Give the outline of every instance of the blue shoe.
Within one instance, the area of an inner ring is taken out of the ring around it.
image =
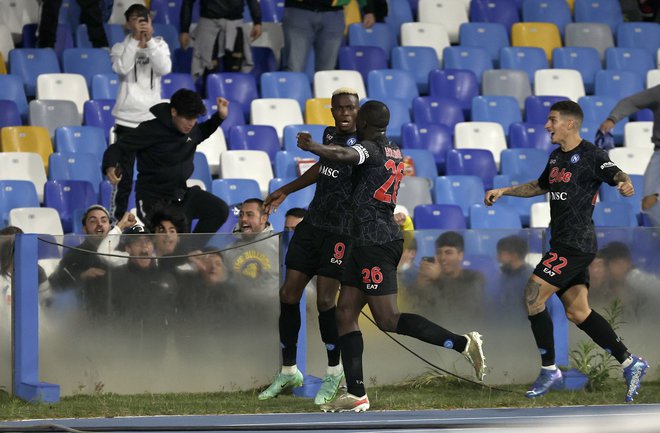
[[[627,392],[625,398],[625,402],[632,402],[634,397],[638,395],[638,391],[641,385],[641,380],[649,366],[649,364],[643,359],[632,355],[633,362],[623,370],[623,375],[627,385]]]
[[[553,370],[543,369],[543,367],[537,379],[526,393],[526,397],[531,398],[536,398],[546,393],[551,389],[560,389],[563,385],[563,377],[560,369]]]

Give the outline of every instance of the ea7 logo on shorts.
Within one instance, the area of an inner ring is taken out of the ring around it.
[[[377,290],[378,286],[378,284],[367,284],[366,287],[367,290]]]
[[[555,272],[547,268],[545,268],[544,267],[543,272],[551,276],[552,277],[553,277],[557,274]]]

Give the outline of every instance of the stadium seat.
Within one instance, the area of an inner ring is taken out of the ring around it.
[[[19,126],[15,127],[6,127],[1,129],[1,146],[2,152],[32,152],[39,155],[46,170],[48,169],[48,160],[49,156],[53,151],[52,143],[49,135],[47,129],[39,126]]]
[[[494,96],[498,96],[511,97],[515,98],[518,104],[519,111],[524,110],[525,99],[532,94],[531,87],[528,74],[524,71],[508,69],[496,69],[484,71],[482,81],[482,94],[487,97]]]
[[[379,100],[395,98],[402,100],[409,108],[412,104],[412,100],[419,96],[416,83],[412,75],[406,71],[395,69],[380,69],[369,72],[368,77],[368,90],[369,98]]]
[[[413,76],[420,94],[427,94],[429,91],[429,73],[436,69],[440,69],[440,63],[434,49],[430,47],[414,46],[397,46],[392,49],[391,58],[392,68],[407,71]]]
[[[282,149],[276,129],[272,126],[268,125],[236,125],[231,128],[228,143],[228,150],[260,150],[266,152],[272,162],[274,162],[276,153]]]
[[[374,46],[345,46],[340,48],[338,60],[338,66],[340,70],[352,70],[360,72],[363,78],[363,82],[367,82],[367,78],[370,71],[385,69],[388,67],[387,56],[381,47]]]
[[[283,134],[283,149],[286,151],[291,151],[300,150],[297,146],[297,136],[298,132],[307,132],[311,134],[314,141],[318,143],[323,143],[323,135],[327,125],[311,124],[297,124],[295,125],[288,125],[284,127]]]
[[[512,25],[512,34],[511,38],[512,46],[529,46],[542,48],[545,52],[548,62],[552,61],[552,51],[554,48],[561,47],[562,43],[560,33],[556,25],[552,23],[526,22],[519,22]]]
[[[643,48],[629,48],[614,47],[606,49],[606,69],[620,71],[633,71],[645,78],[649,71],[656,68],[656,58]]]
[[[425,177],[432,181],[438,176],[438,172],[432,152],[426,149],[401,148],[404,158],[410,158],[414,166],[414,176],[421,177]]]
[[[483,202],[485,192],[483,183],[481,178],[477,176],[467,175],[455,175],[451,176],[441,176],[436,178],[434,186],[434,202],[437,204],[447,204],[458,205],[462,210],[466,222],[469,215],[469,209],[471,205]]]
[[[103,180],[100,184],[99,189],[99,203],[107,209],[110,210],[113,205],[111,203],[111,197],[113,193],[114,186],[107,180]],[[134,180],[131,191],[129,195],[127,209],[136,209],[135,186],[135,182]]]
[[[530,148],[518,148],[514,149],[506,149],[501,152],[501,173],[508,176],[512,180],[516,181],[521,184],[537,179],[540,176],[548,162],[548,154],[545,150]]]
[[[242,179],[253,179],[257,181],[263,197],[265,197],[268,191],[268,183],[273,177],[273,173],[270,160],[267,154],[263,151],[251,150],[227,150],[220,155],[220,174],[221,178]]]
[[[192,174],[189,179],[194,179],[199,180],[203,183],[205,191],[211,191],[211,183],[212,179],[210,171],[209,164],[204,153],[196,151],[194,155],[194,161],[193,159],[194,169]]]
[[[39,200],[35,186],[31,181],[23,180],[0,180],[0,225],[5,226],[8,224],[9,213],[11,209],[25,207],[39,207]]]
[[[635,122],[627,122],[624,128],[624,139],[623,143],[625,147],[653,149],[655,145],[651,140],[653,129],[653,121],[637,121]]]
[[[0,74],[0,99],[13,101],[15,103],[23,122],[27,122],[28,118],[28,105],[24,87],[20,77],[13,75],[4,75]]]
[[[32,100],[29,105],[29,122],[31,126],[41,126],[48,130],[49,137],[53,140],[55,135],[55,131],[58,127],[65,126],[80,126],[81,120],[76,106],[74,102],[70,101],[56,100],[50,99],[48,100]]]
[[[306,101],[305,108],[305,123],[310,124],[320,124],[329,126],[333,126],[335,122],[330,110],[331,108],[331,98],[311,98]],[[290,122],[294,124],[297,122]]]
[[[0,128],[8,126],[22,126],[23,124],[17,105],[13,100],[4,100],[0,99]]]
[[[583,138],[592,142],[595,142],[595,137],[600,125],[601,121],[597,122],[589,122],[583,121],[580,127],[580,136]]]
[[[110,47],[117,43],[122,42],[125,38],[126,34],[124,30],[123,24],[104,23],[105,34]],[[90,42],[87,28],[85,24],[80,24],[76,26],[75,35],[75,44],[76,48],[89,49],[93,48],[92,43]],[[170,49],[174,49],[171,46]]]
[[[522,122],[522,115],[517,99],[511,96],[479,96],[472,99],[472,122],[495,122],[501,125],[505,137],[508,136],[509,128],[512,123]],[[506,149],[506,141],[504,145]],[[496,156],[496,161],[499,159]]]
[[[643,77],[637,73],[630,71],[619,71],[601,70],[596,73],[595,91],[595,95],[600,96],[609,96],[618,100],[639,92],[644,89],[643,81]]]
[[[282,141],[283,130],[286,125],[303,123],[303,117],[298,103],[295,99],[277,98],[263,98],[253,100],[251,106],[251,116],[250,123],[254,125],[269,125],[274,127],[277,131],[279,140]],[[305,114],[309,115],[308,110]]]
[[[441,25],[430,23],[412,22],[408,22],[401,25],[401,46],[417,46],[430,47],[434,49],[441,65],[443,61],[443,49],[450,46],[449,36],[446,29]]]
[[[610,202],[596,202],[592,218],[596,227],[636,227],[638,224],[636,215],[631,204],[622,201]]]
[[[550,109],[554,103],[568,99],[562,96],[540,96],[532,95],[525,99],[525,119],[526,123],[537,123],[543,125],[547,121]]]
[[[469,21],[467,12],[463,4],[454,0],[419,0],[418,7],[419,18],[418,21],[423,22],[439,24],[446,28],[449,37],[450,43],[455,44],[459,43],[459,31],[460,25]]]
[[[395,40],[399,40],[401,27],[403,23],[411,22],[415,21],[411,6],[408,0],[390,0],[388,3],[388,13],[384,20],[389,25]]]
[[[206,81],[206,93],[207,97],[213,100],[220,96],[238,103],[242,110],[246,120],[250,118],[250,109],[252,101],[259,98],[256,81],[252,75],[238,72],[223,72],[219,73],[208,74]]]
[[[9,213],[8,221],[9,225],[20,227],[24,233],[49,234],[61,237],[64,233],[58,212],[56,209],[44,207],[25,207],[12,209]]]
[[[493,154],[490,150],[470,148],[472,149],[452,149],[447,152],[447,165],[446,172],[448,176],[461,175],[473,175],[481,178],[486,189],[491,189],[493,185],[493,178],[497,173],[497,169]]]
[[[574,19],[576,23],[582,22],[597,23],[602,23],[606,24],[610,27],[612,34],[616,34],[619,24],[623,22],[623,16],[619,0],[576,0],[574,6]]]
[[[643,175],[653,153],[653,149],[649,148],[634,148],[622,147],[609,150],[609,157],[621,170],[630,175]]]
[[[76,210],[84,210],[98,201],[98,194],[95,193],[90,182],[77,180],[51,180],[45,183],[44,198],[44,204],[46,208],[57,209],[64,233],[68,233],[73,231],[73,223],[74,215]]]
[[[586,95],[580,72],[574,69],[543,69],[535,71],[534,94],[538,96],[564,96],[575,102],[581,97]]]
[[[223,131],[224,137],[228,137],[230,128],[235,125],[241,125],[246,123],[246,121],[241,110],[232,110],[230,109],[227,117],[223,121],[220,126]],[[213,113],[217,112],[217,104],[215,100],[207,99],[203,99],[203,102],[206,108],[206,114],[199,117],[197,121],[202,122],[208,120]],[[232,104],[231,99],[228,103]],[[235,106],[239,105],[236,101]]]
[[[304,151],[300,149],[291,149],[293,150],[278,151],[274,159],[273,158],[275,168],[274,173],[277,178],[294,178],[299,176],[300,174],[298,162],[301,161],[309,162],[309,164],[312,164],[311,160],[318,161],[319,157],[309,152]]]
[[[464,23],[460,25],[459,34],[460,46],[481,47],[487,49],[489,53],[494,66],[498,68],[500,63],[499,58],[501,49],[510,45],[508,33],[504,25],[497,23],[487,23],[474,22],[470,23]]]
[[[473,0],[470,4],[470,9],[469,14],[470,22],[480,22],[499,23],[505,26],[509,34],[513,24],[520,21],[520,17],[518,8],[514,2],[510,0]]]
[[[256,180],[250,179],[214,179],[212,182],[212,193],[224,201],[231,206],[242,203],[245,200],[252,198],[262,198],[262,193]]]
[[[186,73],[170,73],[161,77],[161,97],[164,99],[170,99],[173,94],[178,90],[183,88],[195,91],[195,86],[191,75]]]
[[[469,119],[472,99],[480,94],[479,82],[474,72],[466,70],[451,70],[447,69],[443,70],[434,70],[429,73],[429,88],[430,96],[444,98],[449,98],[458,100],[463,110],[465,119]]]
[[[554,147],[550,140],[550,135],[544,128],[544,123],[515,123],[510,126],[509,139],[509,148],[534,148],[542,150],[548,154]]]
[[[113,0],[111,13],[108,22],[112,23],[121,24],[123,25],[125,22],[125,12],[131,5],[135,3],[147,6],[149,6],[149,2],[145,2],[145,0],[135,0],[137,1],[129,0]]]
[[[384,23],[376,23],[370,28],[366,28],[360,23],[350,24],[348,31],[348,45],[361,47],[364,46],[374,46],[379,47],[382,49],[386,56],[388,62],[391,50],[396,45],[396,37],[390,26]]]
[[[116,100],[112,99],[110,100],[90,100],[85,102],[83,112],[83,124],[89,126],[95,126],[100,127],[104,130],[109,143],[110,132],[115,121],[112,111]]]
[[[602,69],[601,62],[598,51],[594,48],[590,47],[570,47],[555,48],[553,51],[553,67],[559,69],[576,69],[581,73],[586,93],[591,95],[594,91],[596,72]]]
[[[221,153],[227,150],[225,135],[223,128],[217,128],[209,137],[197,146],[197,151],[202,153],[206,156],[210,171],[213,176],[219,175],[219,160]]]
[[[609,48],[614,46],[613,32],[607,24],[591,22],[577,22],[568,24],[565,31],[565,47],[588,47],[596,49],[599,55],[601,62],[603,62],[605,57],[605,51]]]
[[[648,51],[648,53],[655,57],[660,46],[660,25],[656,22],[621,22],[617,29],[617,47],[626,48],[642,48]]]
[[[315,72],[313,82],[313,92],[315,98],[331,98],[333,92],[340,87],[349,87],[356,90],[360,99],[367,97],[367,92],[361,75],[358,71],[338,70],[329,70],[327,71],[319,71]]]
[[[11,66],[11,74],[19,77],[24,85],[25,93],[27,97],[32,98],[36,95],[37,81],[37,77],[43,74],[52,74],[61,72],[57,58],[53,49],[46,48],[40,49],[14,49],[9,54],[9,63]]]
[[[50,155],[49,160],[49,180],[83,180],[89,182],[98,196],[101,181],[103,181],[100,168],[102,163],[94,154],[88,153],[62,153],[58,152]]]
[[[495,163],[499,166],[500,157],[500,153],[507,148],[506,138],[501,124],[494,122],[479,122],[474,121],[458,123],[455,127],[454,132],[454,143],[456,149],[483,149],[490,152]],[[458,175],[463,173],[454,173]]]
[[[461,207],[457,205],[447,204],[428,204],[417,206],[414,210],[414,226],[416,230],[440,229],[455,230],[463,230],[467,228],[465,219]]]
[[[461,106],[457,100],[449,98],[441,98],[430,96],[428,97],[418,97],[413,100],[413,117],[417,125],[424,126],[431,124],[438,125],[443,125],[449,128],[452,133],[456,124],[465,120]]]
[[[556,25],[562,37],[564,36],[564,31],[567,24],[572,22],[571,12],[568,4],[566,0],[524,0],[522,6],[522,21],[527,22],[543,22],[552,23]]]
[[[498,204],[488,207],[482,204],[473,204],[470,208],[469,220],[471,229],[513,229],[522,228],[522,224],[519,216],[515,209],[503,204]]]
[[[505,47],[501,49],[499,63],[501,69],[508,69],[521,70],[526,72],[528,76],[529,81],[533,86],[535,72],[540,69],[545,69],[549,68],[549,63],[545,53],[542,48],[536,47],[521,46],[523,47]]]
[[[411,176],[403,176],[397,192],[396,204],[403,206],[409,210],[410,215],[414,220],[414,210],[418,205],[431,204],[432,202],[431,190],[432,184],[430,179],[425,177]]]
[[[64,126],[56,129],[55,134],[55,148],[57,152],[66,153],[91,153],[95,155],[100,162],[107,147],[107,143],[102,128],[91,126]]]
[[[78,119],[82,121],[84,105],[89,99],[89,94],[86,82],[83,76],[78,74],[42,74],[37,79],[37,85],[36,98],[43,100],[64,100],[74,102],[77,109]]]
[[[61,23],[57,25],[55,44],[53,48],[59,60],[62,60],[63,51],[74,47],[73,33],[68,23]],[[22,48],[37,48],[37,35],[38,23],[31,23],[23,26],[22,35]]]
[[[43,160],[39,154],[30,152],[3,152],[0,152],[0,166],[3,168],[0,171],[0,180],[22,180],[31,181],[34,185],[40,202],[43,202],[43,188],[46,181],[46,169],[45,171]]]
[[[312,184],[287,196],[287,197],[278,208],[278,213],[281,213],[283,217],[287,210],[293,207],[308,208],[314,196],[316,188],[316,184]],[[273,178],[269,183],[269,193],[271,193],[284,185],[289,183],[295,179],[291,178],[281,178]],[[281,226],[280,230],[284,228]]]
[[[180,48],[171,51],[172,68],[171,72],[180,73],[191,73],[191,67],[193,55],[193,49],[190,45],[186,49]],[[255,57],[255,50],[253,50],[253,57]],[[263,47],[252,47],[261,49]],[[257,66],[255,63],[255,69]]]
[[[611,97],[597,96],[585,96],[579,99],[578,102],[583,112],[584,118],[583,122],[588,124],[591,123],[598,123],[606,119],[618,101]],[[628,122],[628,118],[626,117],[619,120],[611,131],[617,144],[623,144],[624,127]]]
[[[180,14],[182,2],[181,0],[150,0],[150,9],[153,15],[153,21],[156,23],[168,24],[173,26],[178,29],[180,28]],[[197,22],[199,19],[200,7],[198,2],[193,2],[193,9],[192,22]]]
[[[540,195],[532,197],[525,197],[503,196],[498,200],[497,204],[505,205],[515,210],[518,214],[523,225],[524,226],[529,226],[530,222],[531,206],[535,203],[547,201],[545,195]],[[516,180],[512,179],[510,176],[502,174],[494,177],[493,188],[499,188],[517,186],[528,181],[537,179],[541,174],[544,168],[543,166],[540,171],[530,178],[528,178],[524,181]],[[547,154],[546,159],[547,162]]]
[[[550,222],[550,203],[546,201],[542,201],[544,202],[533,203],[530,208],[530,228],[545,228],[549,226]]]
[[[482,75],[485,70],[493,69],[493,63],[488,52],[485,48],[477,47],[470,47],[453,46],[447,47],[443,50],[443,60],[445,69],[466,69],[474,72],[478,82],[481,83]]]
[[[254,76],[257,83],[260,77],[263,73],[278,71],[278,65],[274,52],[268,47],[261,47],[251,46],[253,66],[249,73]],[[189,71],[181,71],[184,72],[189,73]]]
[[[173,51],[180,48],[180,44],[178,36],[178,29],[173,26],[174,25],[167,24],[151,23],[154,30],[153,35],[156,37],[162,37],[167,44],[170,50]]]
[[[119,79],[116,73],[109,73],[107,74],[97,74],[92,77],[91,96],[92,99],[116,99],[119,88]]]
[[[110,56],[107,50],[100,48],[70,48],[63,51],[63,73],[76,74],[80,74],[85,78],[88,88],[91,88],[93,76],[97,74],[108,74],[113,72]]]
[[[421,125],[414,123],[409,123],[402,126],[402,151],[405,153],[407,149],[421,149],[430,151],[432,153],[438,172],[444,174],[446,167],[446,152],[453,147],[452,132],[447,126],[439,124],[431,124]]]
[[[625,197],[620,194],[618,189],[607,184],[603,183],[599,189],[599,198],[601,202],[609,203],[614,202],[620,202],[629,204],[636,216],[638,221],[641,221],[641,205],[644,194],[644,179],[643,175],[630,175],[631,181],[634,187],[635,193],[632,197]]]
[[[262,74],[260,78],[261,88],[261,96],[264,98],[289,98],[296,99],[300,106],[301,111],[304,112],[305,106],[305,102],[312,97],[311,86],[308,78],[306,74],[301,72],[283,71],[278,71],[274,72],[269,72]]]

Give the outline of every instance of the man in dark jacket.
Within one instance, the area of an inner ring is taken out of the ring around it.
[[[215,233],[227,219],[228,208],[225,202],[212,194],[197,187],[188,188],[186,182],[193,173],[193,159],[197,146],[212,134],[228,115],[228,101],[223,98],[217,98],[218,112],[213,114],[209,120],[198,125],[196,119],[206,111],[201,98],[197,93],[186,89],[180,89],[172,95],[171,102],[157,104],[150,109],[156,119],[143,122],[133,131],[109,147],[104,154],[102,169],[112,184],[116,184],[122,178],[114,171],[124,152],[135,152],[138,165],[138,173],[136,185],[137,216],[145,222],[150,211],[156,203],[166,203],[180,209],[186,215],[188,222],[198,218],[194,233]]]

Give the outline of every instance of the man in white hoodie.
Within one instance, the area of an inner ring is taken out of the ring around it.
[[[153,37],[153,29],[149,10],[141,4],[133,4],[125,11],[126,27],[130,32],[123,41],[112,46],[111,55],[113,71],[119,75],[120,84],[113,112],[115,119],[115,135],[116,141],[137,127],[140,123],[155,118],[149,108],[161,102],[161,77],[171,72],[172,65],[169,47],[162,37]],[[119,221],[126,211],[133,181],[134,154],[127,154],[119,164],[122,176],[113,199],[111,210],[112,217]]]

